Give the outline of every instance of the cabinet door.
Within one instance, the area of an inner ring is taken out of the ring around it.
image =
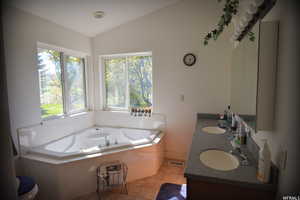
[[[187,179],[187,200],[216,200],[220,199],[229,200],[257,200],[261,199],[266,200],[271,200],[275,199],[275,193],[271,191],[257,190],[255,189],[245,188],[235,185],[229,184],[213,183],[203,182],[205,181]]]

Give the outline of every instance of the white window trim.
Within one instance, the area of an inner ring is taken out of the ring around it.
[[[63,47],[55,46],[57,45],[52,45],[41,42],[38,41],[37,44],[37,48],[41,48],[63,52],[66,54],[70,55],[84,58],[85,57],[89,56],[89,54],[87,53],[75,50],[68,49]]]
[[[85,104],[83,109],[77,110],[71,112],[69,108],[70,105],[67,103],[64,104],[66,105],[65,114],[63,115],[68,116],[73,115],[78,113],[87,112],[88,110],[88,95],[87,80],[88,82],[87,73],[87,57],[75,56],[83,59],[83,66],[84,82],[83,80],[84,86],[84,96]],[[71,54],[63,52],[63,65],[62,63],[63,70],[62,68],[63,73],[65,73],[65,56],[73,56],[75,55]],[[63,80],[64,84],[62,85],[69,87],[67,86],[69,85],[65,84],[65,80]],[[64,95],[64,98],[66,98],[66,100],[68,100],[67,97],[68,99],[67,95]],[[66,74],[64,74],[64,78],[65,76],[66,78]]]
[[[57,51],[60,53],[60,61],[62,81],[62,87],[63,113],[59,115],[53,115],[48,117],[42,118],[42,115],[40,120],[45,121],[69,117],[71,117],[75,115],[83,113],[87,113],[89,111],[88,106],[88,75],[87,71],[88,71],[87,67],[88,67],[87,59],[89,54],[82,52],[72,50],[61,47],[40,42],[37,42],[37,48],[52,50]],[[65,90],[66,84],[64,77],[66,77],[65,70],[65,56],[71,56],[78,57],[82,59],[83,59],[84,81],[84,82],[85,104],[83,109],[78,110],[71,112],[70,112],[68,103],[67,98],[65,94],[66,88]],[[38,61],[36,61],[36,66],[38,65]],[[36,54],[37,56],[37,51]],[[40,86],[39,89],[40,91]]]
[[[150,51],[146,51],[148,52],[138,52],[130,53],[112,54],[100,55],[99,58],[99,76],[100,82],[99,80],[100,86],[100,90],[99,94],[100,100],[100,110],[108,111],[112,111],[129,112],[130,107],[129,109],[130,104],[128,98],[126,100],[126,108],[112,107],[107,107],[106,98],[105,78],[104,76],[105,68],[104,63],[104,59],[118,57],[118,58],[122,57],[135,56],[152,56],[152,52]],[[154,76],[153,69],[153,56],[152,58],[152,108],[151,108],[153,113],[154,107],[154,90],[153,92],[154,79],[153,74]],[[127,63],[126,66],[126,76],[127,82],[126,80],[127,88],[126,95],[128,96],[129,91],[128,82],[128,74]]]

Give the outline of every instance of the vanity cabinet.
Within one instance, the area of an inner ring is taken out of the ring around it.
[[[260,22],[259,35],[258,62],[258,74],[257,83],[256,118],[256,131],[263,130],[272,130],[273,128],[274,117],[275,107],[275,92],[276,80],[277,62],[278,40],[278,29],[279,25],[278,22]]]
[[[225,183],[212,183],[200,180],[189,178],[187,178],[187,200],[204,200],[208,199],[215,200],[219,199],[242,200],[253,200],[257,199],[270,200],[274,200],[275,198],[275,192],[272,191],[260,190],[252,188],[246,188],[231,184]]]

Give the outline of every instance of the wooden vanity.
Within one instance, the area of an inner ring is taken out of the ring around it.
[[[198,180],[191,178],[187,178],[187,200],[203,200],[207,199],[212,200],[222,199],[239,200],[274,200],[275,198],[276,193],[271,191],[258,190],[257,188],[247,188],[234,185],[227,183],[215,183],[207,182],[202,180]]]

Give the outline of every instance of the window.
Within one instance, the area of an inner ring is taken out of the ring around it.
[[[65,89],[66,97],[68,104],[68,109],[70,113],[75,113],[84,110],[86,106],[85,89],[85,76],[84,61],[82,58],[71,56],[66,56],[65,63],[66,76],[65,81]]]
[[[128,54],[118,55],[102,56],[104,85],[104,108],[111,110],[127,110],[131,107],[139,107],[143,108],[152,107],[152,97],[153,99],[152,90],[152,57],[151,53],[137,53],[135,54]]]
[[[41,112],[42,118],[50,118],[70,114],[72,114],[84,111],[86,108],[86,98],[85,75],[85,71],[84,58],[82,57],[70,55],[61,51],[43,48],[38,48],[37,54],[38,62],[38,69],[39,79]]]

